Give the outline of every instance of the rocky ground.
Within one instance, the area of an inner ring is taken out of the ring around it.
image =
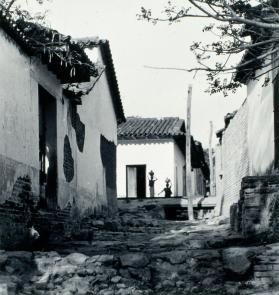
[[[279,294],[279,244],[252,246],[248,247],[240,237],[230,232],[229,226],[221,221],[201,221],[192,223],[185,221],[169,221],[162,219],[161,213],[152,208],[140,208],[135,211],[120,211],[118,219],[109,221],[99,220],[92,220],[93,236],[90,241],[68,241],[63,244],[51,245],[51,249],[43,251],[16,251],[12,252],[4,251],[0,252],[0,294],[50,294],[54,295],[87,294],[113,295],[138,294],[231,294],[250,295],[259,294]]]

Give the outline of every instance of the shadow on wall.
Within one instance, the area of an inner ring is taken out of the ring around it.
[[[117,209],[116,175],[116,146],[113,141],[110,141],[106,139],[102,134],[100,137],[100,148],[101,158],[105,173],[104,173],[106,189],[107,198],[108,206],[109,213],[114,213]]]
[[[74,176],[74,160],[72,155],[72,151],[68,135],[66,135],[64,139],[64,156],[63,165],[64,175],[67,182],[71,182],[73,180]]]
[[[70,112],[71,122],[72,126],[75,131],[76,135],[76,140],[78,148],[80,152],[83,152],[85,139],[85,125],[80,119],[80,117],[77,111],[77,106],[73,104],[71,104],[70,107]]]

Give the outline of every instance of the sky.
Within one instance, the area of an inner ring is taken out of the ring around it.
[[[160,23],[154,24],[138,20],[137,16],[141,7],[152,8],[153,13],[160,14],[168,0],[52,0],[44,5],[48,10],[48,21],[52,28],[56,29],[62,33],[76,37],[98,36],[109,40],[112,53],[124,110],[126,116],[159,117],[177,116],[182,118],[186,118],[186,104],[188,85],[193,83],[192,110],[192,116],[191,128],[194,138],[202,142],[204,147],[208,146],[209,136],[209,122],[213,120],[214,132],[224,127],[223,119],[226,114],[239,108],[245,98],[246,92],[245,86],[234,95],[225,97],[221,94],[211,96],[205,92],[207,85],[205,74],[198,74],[193,80],[193,74],[181,71],[159,70],[150,69],[144,66],[193,68],[197,65],[194,57],[189,48],[194,41],[209,41],[215,37],[210,33],[202,33],[202,29],[205,23],[204,19],[188,19],[176,24]],[[177,4],[182,4],[186,1],[175,0]]]

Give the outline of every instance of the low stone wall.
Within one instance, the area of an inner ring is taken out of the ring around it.
[[[258,236],[259,235],[264,235],[268,238],[273,239],[277,239],[279,236],[279,175],[270,175],[266,176],[262,176],[244,177],[242,181],[239,201],[231,206],[230,214],[231,216],[231,226],[234,231],[241,232],[246,237]]]

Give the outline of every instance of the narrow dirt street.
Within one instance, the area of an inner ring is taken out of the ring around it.
[[[68,241],[64,244],[52,245],[51,251],[41,251],[29,252],[25,251],[9,252],[2,251],[0,255],[0,294],[59,294],[63,295],[78,294],[122,295],[129,294],[256,294],[279,294],[279,244],[245,247],[241,238],[230,232],[228,224],[210,225],[204,222],[170,221],[162,219],[156,210],[141,208],[136,211],[124,212],[120,211],[118,219],[109,221],[95,220],[90,221],[94,230],[92,241]]]

